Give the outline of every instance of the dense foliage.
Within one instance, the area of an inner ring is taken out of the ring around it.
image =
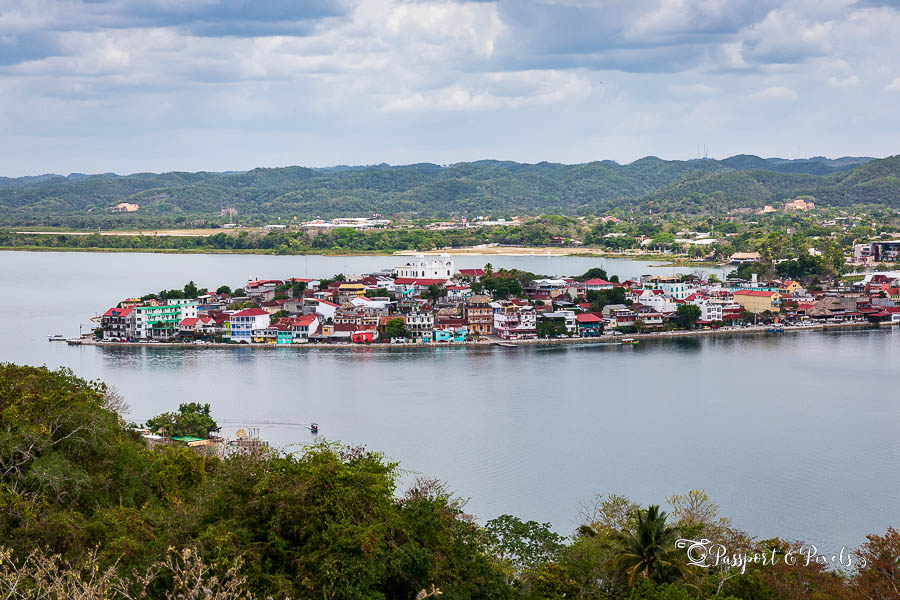
[[[205,439],[209,437],[211,431],[218,431],[218,426],[210,413],[210,405],[191,402],[180,404],[177,412],[166,412],[150,419],[146,422],[146,426],[153,432],[166,437],[185,436],[196,437]]]
[[[0,227],[24,225],[150,229],[176,226],[209,227],[231,222],[257,225],[311,218],[377,214],[414,218],[528,215],[554,213],[576,215],[595,214],[637,206],[640,213],[646,213],[648,201],[654,201],[654,211],[687,214],[759,207],[801,194],[810,194],[826,205],[877,204],[896,206],[900,200],[900,156],[881,160],[855,159],[786,161],[739,155],[725,160],[666,161],[650,156],[626,165],[608,161],[575,165],[489,161],[461,163],[445,167],[431,164],[324,169],[292,167],[233,173],[140,173],[121,177],[113,174],[33,177],[13,179],[0,178]],[[118,203],[137,204],[135,212],[114,212]]]
[[[112,409],[122,407],[121,399],[102,384],[78,379],[70,371],[2,364],[0,368],[0,597],[91,600],[102,598],[281,598],[380,599],[410,598],[486,599],[677,600],[722,598],[727,600],[864,599],[895,598],[900,577],[900,534],[890,528],[884,536],[871,535],[857,553],[869,562],[859,571],[837,572],[820,565],[722,565],[708,569],[690,568],[674,544],[677,537],[716,539],[736,552],[768,552],[782,557],[792,546],[780,540],[757,541],[732,526],[703,491],[670,497],[671,515],[654,506],[643,509],[619,496],[600,497],[583,511],[581,527],[567,540],[544,524],[503,515],[481,526],[463,512],[464,504],[435,480],[419,479],[405,494],[397,491],[398,466],[374,452],[319,441],[294,454],[271,451],[206,454],[178,445],[161,445],[151,451]]]

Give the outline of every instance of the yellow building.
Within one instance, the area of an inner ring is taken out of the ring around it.
[[[754,313],[761,313],[765,311],[779,312],[780,308],[781,294],[777,292],[741,289],[734,292],[734,301],[741,305],[747,311]]]
[[[346,297],[348,298],[365,296],[366,286],[360,283],[343,283],[338,287],[338,292],[341,297]]]
[[[780,293],[787,295],[792,295],[802,290],[803,288],[801,284],[796,281],[791,280],[787,280],[782,283],[780,290]]]

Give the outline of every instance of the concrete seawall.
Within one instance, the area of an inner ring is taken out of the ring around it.
[[[246,344],[220,343],[199,344],[178,342],[137,343],[133,342],[110,342],[88,338],[68,341],[72,345],[82,345],[135,348],[140,347],[156,348],[161,347],[172,347],[196,349],[225,348],[282,349],[288,348],[303,349],[369,349],[390,350],[427,349],[451,347],[485,347],[494,346],[500,343],[518,346],[542,346],[571,344],[612,343],[620,342],[624,338],[633,338],[637,340],[661,340],[702,336],[763,335],[767,333],[768,325],[732,329],[689,330],[620,335],[605,335],[598,337],[519,340],[502,340],[498,338],[463,342],[444,342],[424,344],[395,344],[381,343],[363,344],[341,343],[269,344],[250,343]],[[791,333],[837,329],[876,329],[882,326],[877,324],[852,322],[848,323],[819,324],[807,326],[785,326],[784,333]]]

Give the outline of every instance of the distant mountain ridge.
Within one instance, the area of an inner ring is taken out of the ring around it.
[[[423,218],[516,214],[595,214],[627,210],[653,200],[654,213],[718,213],[758,207],[800,195],[813,195],[821,205],[877,204],[900,207],[900,156],[878,159],[860,157],[788,159],[738,155],[721,160],[705,159],[670,161],[651,156],[624,165],[609,160],[572,165],[544,162],[534,164],[495,160],[482,160],[443,166],[430,163],[312,168],[297,166],[226,172],[183,172],[87,175],[79,173],[0,179],[0,226],[53,225],[76,227],[157,227],[222,223],[236,220],[250,225],[320,216],[324,217],[378,214]],[[114,213],[108,210],[121,202],[139,205],[138,212]]]

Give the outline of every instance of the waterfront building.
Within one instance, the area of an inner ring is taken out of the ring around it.
[[[414,336],[430,332],[434,329],[434,313],[431,311],[412,309],[406,316],[406,329]]]
[[[552,321],[563,326],[567,335],[576,335],[577,331],[577,322],[575,312],[572,310],[557,310],[544,312],[537,317],[538,321]]]
[[[470,332],[479,335],[489,335],[493,334],[493,309],[491,305],[491,297],[484,295],[475,295],[466,299],[464,306],[464,316],[468,323]]]
[[[130,306],[126,308],[111,308],[104,313],[101,319],[101,324],[104,335],[104,339],[117,339],[128,340],[135,337],[135,314],[133,308]]]
[[[582,337],[597,337],[603,334],[603,329],[604,321],[603,317],[592,313],[580,313],[576,315],[577,329],[578,334]]]
[[[133,308],[135,319],[134,337],[142,339],[153,338],[167,339],[176,333],[180,322],[186,318],[196,318],[198,314],[198,305],[196,300],[182,299],[173,299],[164,304],[141,306],[137,306]]]
[[[523,339],[534,339],[537,335],[536,313],[533,306],[529,304],[520,304],[510,301],[494,302],[493,320],[493,329],[495,334],[504,339],[516,340]]]
[[[293,339],[293,343],[304,343],[308,342],[310,337],[319,327],[319,315],[313,314],[304,315],[298,318],[293,319],[292,327]]]
[[[262,309],[254,308],[249,309],[245,309],[231,315],[230,320],[230,339],[235,342],[243,343],[247,343],[251,341],[254,330],[262,330],[268,327],[270,323],[270,314]]]
[[[778,312],[780,308],[781,294],[774,291],[769,291],[746,289],[739,289],[734,292],[734,301],[739,304],[745,310],[756,314],[767,311]]]

